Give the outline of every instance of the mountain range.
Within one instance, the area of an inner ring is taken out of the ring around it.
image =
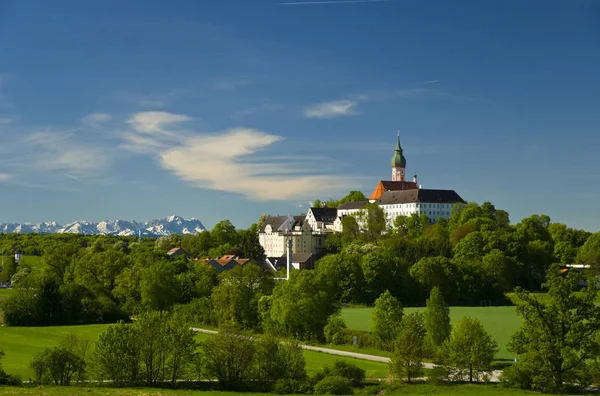
[[[92,235],[105,235],[136,236],[141,231],[142,236],[166,236],[174,234],[195,234],[204,231],[205,228],[200,220],[194,218],[186,219],[179,216],[170,216],[165,218],[156,219],[145,222],[119,220],[109,221],[102,221],[98,223],[86,221],[76,221],[66,225],[60,225],[55,222],[45,222],[36,224],[28,223],[0,223],[0,233],[14,233],[25,234],[29,233],[52,234],[57,234],[70,233]]]

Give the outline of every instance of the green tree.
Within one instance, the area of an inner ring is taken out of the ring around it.
[[[383,348],[389,350],[393,348],[393,343],[399,332],[403,314],[403,308],[401,304],[389,291],[385,291],[375,302],[372,314],[371,330],[380,343]]]
[[[363,193],[359,191],[354,190],[349,192],[349,194],[339,200],[339,204],[347,203],[352,202],[359,202],[366,201],[367,199]]]
[[[390,368],[390,372],[393,377],[405,379],[409,383],[415,378],[423,374],[423,365],[422,360],[424,359],[426,350],[425,341],[426,332],[424,319],[422,313],[412,313],[405,316],[402,321],[397,337],[394,344],[394,352],[391,359]]]
[[[34,373],[36,382],[43,384],[51,381],[58,386],[69,386],[75,376],[77,382],[83,380],[86,372],[88,342],[78,338],[75,334],[71,333],[61,339],[58,346],[52,348],[48,348],[36,355],[30,363],[30,367]]]
[[[586,386],[590,373],[589,360],[598,356],[600,349],[595,337],[600,329],[600,307],[596,306],[597,290],[593,280],[588,287],[578,291],[577,276],[563,277],[556,266],[549,271],[547,282],[543,285],[548,291],[549,298],[541,299],[520,289],[516,291],[517,313],[525,319],[523,325],[510,339],[509,350],[520,355],[511,377],[510,371],[508,377],[513,379],[516,372],[521,378],[526,377],[527,381],[523,381],[519,385],[546,392],[563,392],[567,386]]]
[[[110,326],[104,332],[100,334],[95,346],[92,357],[99,379],[104,379],[109,380],[118,385],[136,384],[140,381],[141,361],[141,348],[140,344],[144,341],[140,339],[139,329],[121,322],[118,324]]]
[[[11,256],[7,256],[3,258],[4,264],[5,265],[1,268],[0,277],[0,282],[3,283],[9,282],[14,274],[17,272],[17,267],[15,263],[14,258]]]
[[[360,228],[357,222],[355,217],[351,215],[342,217],[342,232],[343,240],[350,242],[357,239],[360,235]]]
[[[258,308],[260,298],[265,295],[271,294],[274,286],[274,281],[271,274],[263,271],[260,267],[251,264],[247,264],[242,266],[237,266],[230,270],[222,272],[219,276],[219,285],[213,289],[212,295],[212,299],[215,315],[219,324],[229,323],[233,323],[244,329],[258,329],[261,323]]]
[[[600,232],[596,232],[590,236],[579,250],[577,257],[577,261],[581,263],[591,265],[593,270],[597,273],[600,272]]]
[[[266,334],[256,340],[254,358],[256,370],[256,379],[259,381],[272,384],[279,379],[287,379],[300,380],[306,378],[306,364],[302,349],[297,343],[286,342],[284,343],[272,335]]]
[[[339,395],[351,395],[353,392],[351,382],[347,379],[341,376],[332,375],[325,377],[315,384],[314,389],[314,394]]]
[[[233,327],[225,325],[221,327],[219,333],[201,344],[203,372],[211,378],[216,378],[225,389],[237,389],[241,388],[249,381],[253,378],[254,372],[253,362],[255,350],[254,342],[250,339],[249,335],[239,331]]]
[[[325,366],[322,372],[325,377],[333,376],[336,377],[341,377],[349,380],[351,385],[357,387],[361,385],[365,379],[366,374],[365,370],[352,363],[340,360],[335,360],[332,366]]]
[[[196,341],[196,335],[189,320],[182,315],[176,313],[169,316],[164,324],[164,333],[168,350],[166,363],[167,377],[173,385],[189,370],[196,357],[198,345]]]
[[[239,231],[239,237],[240,243],[239,247],[241,251],[241,255],[246,258],[259,262],[265,259],[265,253],[264,248],[260,245],[258,231],[259,233],[259,229],[257,224],[252,224],[247,230],[243,230]]]
[[[425,231],[429,224],[428,215],[422,214],[413,213],[406,219],[405,224],[406,230],[408,235],[413,238],[417,238],[423,235]]]
[[[302,340],[324,340],[324,328],[329,317],[339,309],[332,295],[329,291],[329,287],[316,271],[294,271],[288,281],[278,283],[274,290],[267,313],[264,316],[265,329],[281,336],[294,338]]]
[[[160,237],[156,239],[155,245],[155,249],[161,253],[165,253],[170,250],[173,246],[173,242],[171,238],[169,237]]]
[[[339,313],[337,313],[330,316],[324,329],[325,339],[327,343],[337,345],[345,343],[344,334],[347,328],[347,326],[344,320]]]
[[[428,294],[433,287],[437,287],[447,296],[457,294],[456,279],[457,269],[450,259],[440,256],[436,257],[424,257],[417,262],[410,270],[410,276],[414,279],[424,288]]]
[[[366,233],[370,240],[374,240],[380,238],[383,233],[386,232],[387,228],[385,213],[379,205],[369,203],[365,206],[364,213],[365,220],[364,223],[366,226]]]
[[[216,246],[228,244],[232,246],[236,246],[238,242],[239,238],[238,232],[233,224],[228,220],[222,220],[216,224],[211,232],[211,237],[214,242],[214,246]]]
[[[142,275],[140,283],[141,299],[142,305],[151,310],[168,310],[175,304],[182,300],[182,294],[181,285],[177,276],[182,272],[182,268],[175,262],[169,260],[165,260],[156,263],[146,268],[142,271]]]
[[[430,297],[426,302],[427,307],[424,314],[425,326],[427,333],[427,342],[433,352],[436,352],[448,338],[451,332],[450,315],[449,317],[450,311],[444,300],[442,293],[438,287],[433,287],[430,293]]]
[[[165,379],[166,374],[165,369],[169,352],[169,348],[165,324],[168,319],[167,315],[163,313],[154,311],[150,311],[139,314],[133,326],[137,331],[139,339],[141,370],[140,374],[147,384],[154,384]]]
[[[475,380],[479,381],[486,378],[487,373],[491,372],[491,365],[498,348],[496,341],[488,334],[478,319],[465,317],[456,323],[449,337],[445,342],[442,355],[442,362],[452,380],[461,381],[468,379],[470,383]]]

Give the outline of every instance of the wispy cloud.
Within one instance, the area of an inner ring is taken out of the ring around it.
[[[11,124],[17,121],[16,120],[15,118],[4,117],[0,117],[0,125],[6,125]]]
[[[9,180],[13,177],[10,174],[4,173],[0,173],[0,182],[10,181]]]
[[[138,132],[153,135],[171,135],[174,133],[167,128],[183,122],[192,120],[192,118],[184,115],[175,114],[163,111],[150,111],[146,112],[140,112],[133,115],[127,122],[129,124]]]
[[[110,150],[100,146],[82,142],[75,138],[75,133],[80,130],[72,130],[68,131],[45,131],[32,133],[21,141],[22,146],[26,151],[21,159],[20,165],[28,169],[38,171],[58,171],[66,177],[74,179],[81,179],[99,176],[104,169],[108,166],[110,157]]]
[[[307,118],[317,118],[328,119],[358,114],[356,109],[358,104],[355,100],[344,99],[335,101],[318,103],[307,108],[304,113]]]
[[[327,119],[345,116],[355,115],[359,113],[359,107],[362,103],[398,99],[422,99],[433,98],[458,99],[455,95],[449,94],[439,89],[424,87],[418,87],[418,85],[438,83],[436,79],[416,84],[417,87],[393,90],[381,91],[369,91],[358,94],[349,95],[344,99],[313,104],[304,110],[305,117],[310,118],[322,118]]]
[[[324,0],[312,1],[310,0],[308,1],[283,2],[279,5],[322,5],[341,4],[362,3],[370,3],[391,2],[397,0]]]
[[[84,125],[89,126],[93,128],[100,128],[104,126],[112,120],[112,115],[105,113],[92,113],[82,117],[81,121]]]
[[[245,128],[234,128],[219,132],[207,134],[197,132],[192,129],[181,129],[182,124],[194,120],[188,116],[170,113],[152,114],[145,113],[134,114],[128,122],[133,128],[125,137],[126,143],[124,147],[131,151],[153,155],[161,167],[171,172],[184,181],[198,187],[238,194],[254,200],[285,200],[295,198],[301,199],[311,197],[321,190],[332,193],[338,193],[349,188],[351,181],[335,175],[324,175],[321,170],[328,161],[320,161],[313,157],[307,159],[301,156],[287,159],[285,166],[282,166],[281,160],[268,154],[268,150],[284,139],[280,136],[266,133],[260,130]]]

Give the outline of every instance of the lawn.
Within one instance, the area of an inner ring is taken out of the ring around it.
[[[450,313],[451,322],[454,323],[458,320],[466,316],[470,316],[479,319],[486,329],[498,343],[499,347],[499,352],[496,359],[512,359],[516,356],[507,351],[506,347],[511,335],[519,328],[522,323],[522,319],[516,315],[516,306],[505,306],[501,307],[451,307]],[[342,315],[348,327],[353,329],[369,331],[370,329],[372,308],[342,308]],[[426,308],[405,308],[404,313],[417,312],[423,312]]]
[[[12,294],[13,289],[11,288],[0,288],[0,300],[4,299],[8,297]]]
[[[81,338],[94,342],[97,340],[98,336],[108,325],[82,325],[78,326],[33,327],[0,327],[0,349],[3,349],[6,355],[2,360],[2,364],[7,373],[19,375],[25,380],[29,379],[32,375],[29,364],[33,357],[47,347],[55,346],[62,337],[70,333],[75,333]]]
[[[0,348],[7,354],[2,360],[2,364],[7,373],[19,375],[25,380],[29,379],[33,374],[29,367],[29,363],[35,355],[45,348],[54,346],[65,334],[74,333],[84,339],[95,342],[99,334],[110,325],[83,325],[78,326],[32,327],[0,327]],[[321,369],[326,365],[330,365],[336,360],[343,360],[357,365],[365,370],[367,378],[387,378],[388,364],[340,356],[336,356],[314,351],[304,350],[308,374],[313,374]],[[201,342],[207,340],[211,335],[198,332],[196,339]]]
[[[31,396],[65,396],[78,395],[101,396],[227,396],[261,396],[267,394],[232,392],[203,391],[157,389],[145,388],[122,388],[82,387],[61,387],[46,386],[37,388],[22,387],[0,387],[0,396],[16,395]],[[462,396],[484,396],[507,395],[511,396],[540,395],[539,393],[503,388],[497,385],[467,385],[445,386],[436,386],[425,384],[401,385],[393,389],[387,389],[383,394],[387,396],[398,395],[408,396],[429,395]],[[357,395],[375,395],[376,391],[372,385],[356,392]]]
[[[19,264],[21,266],[26,266],[28,267],[33,266],[41,261],[42,257],[41,256],[37,256],[25,255],[27,256],[22,256],[21,261]]]
[[[367,378],[387,378],[388,374],[388,364],[380,362],[370,361],[348,357],[333,355],[315,351],[304,350],[303,352],[306,362],[307,372],[311,375],[321,370],[324,366],[333,364],[337,360],[341,360],[355,364],[365,370]],[[196,339],[200,342],[204,341],[213,336],[211,335],[203,333],[198,333]]]

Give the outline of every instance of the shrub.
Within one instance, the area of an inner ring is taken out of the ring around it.
[[[18,376],[11,375],[6,373],[0,363],[0,385],[16,386],[20,386],[22,385],[22,381],[20,377]],[[2,359],[5,355],[4,351],[0,349],[0,359]]]
[[[307,380],[289,379],[280,379],[275,382],[273,388],[273,393],[284,395],[299,394],[308,394],[312,393],[312,388],[311,384]]]
[[[314,390],[315,394],[342,395],[349,395],[353,393],[351,382],[347,379],[343,377],[339,376],[327,376],[321,380],[315,385]]]
[[[330,344],[339,345],[348,343],[348,340],[345,331],[347,328],[346,324],[343,318],[338,314],[334,314],[329,317],[326,325],[324,329],[324,333],[326,341]]]
[[[350,381],[352,386],[360,386],[365,378],[365,370],[361,368],[354,364],[339,360],[334,361],[333,368],[325,367],[324,372],[327,377],[333,376],[337,376],[345,378]]]
[[[53,382],[55,385],[66,386],[70,385],[74,376],[78,383],[83,378],[86,371],[86,358],[88,346],[88,342],[81,340],[74,334],[69,334],[62,340],[58,346],[51,348],[47,348],[36,356],[31,362],[30,366],[34,372],[36,381],[41,384],[44,383]]]
[[[340,345],[344,344],[348,345],[352,345],[354,336],[358,337],[357,338],[357,346],[361,348],[370,347],[379,348],[380,346],[379,342],[374,335],[369,332],[365,331],[350,329],[346,328],[341,331],[337,336],[339,341],[335,345]]]

